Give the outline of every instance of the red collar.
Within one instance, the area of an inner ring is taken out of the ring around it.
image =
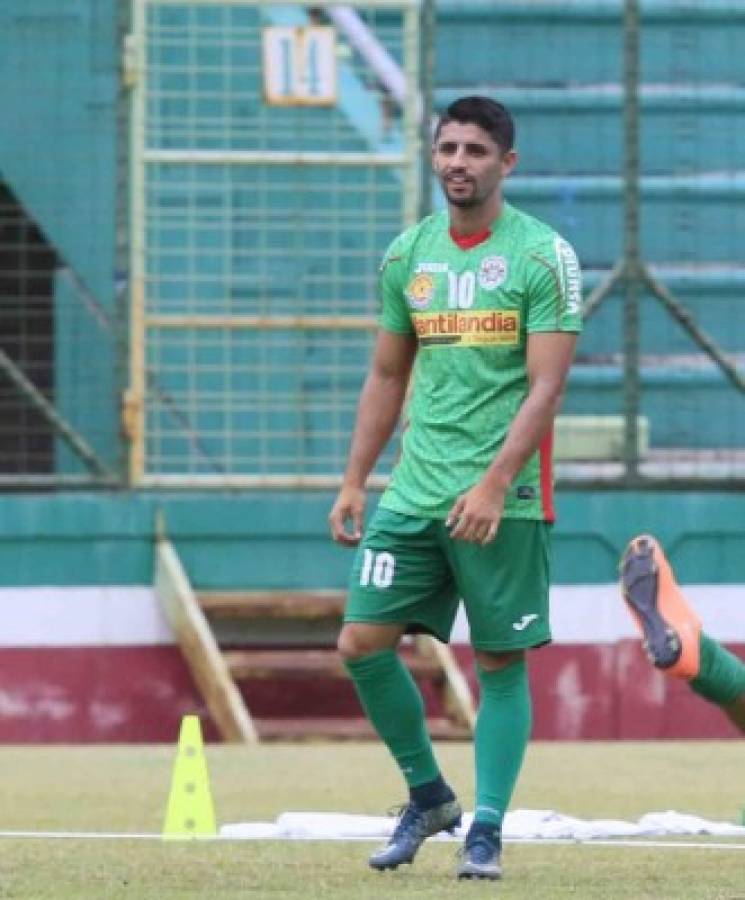
[[[449,232],[451,238],[461,250],[469,250],[485,241],[491,236],[491,232],[488,228],[474,234],[466,236],[457,235],[450,227]]]

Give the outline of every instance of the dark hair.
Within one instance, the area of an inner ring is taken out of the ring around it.
[[[457,99],[448,106],[439,118],[434,135],[436,142],[443,126],[453,121],[463,124],[475,124],[488,133],[504,154],[512,149],[515,141],[515,126],[511,115],[507,108],[500,102],[479,96],[470,96]]]

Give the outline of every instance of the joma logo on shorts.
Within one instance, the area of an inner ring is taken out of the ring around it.
[[[528,614],[522,616],[521,620],[513,623],[512,626],[514,630],[521,631],[528,627],[533,621],[538,619],[538,614]]]

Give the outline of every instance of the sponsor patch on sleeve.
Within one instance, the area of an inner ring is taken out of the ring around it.
[[[582,285],[580,265],[574,250],[570,244],[558,235],[555,239],[555,249],[560,287],[566,309],[569,314],[577,314],[581,311],[582,303]]]

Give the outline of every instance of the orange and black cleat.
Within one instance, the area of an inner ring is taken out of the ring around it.
[[[688,680],[695,678],[699,674],[701,622],[689,605],[675,579],[670,565],[657,541],[650,535],[639,535],[630,542],[622,558],[620,568],[622,594],[642,635],[644,649],[653,665],[671,675]]]

